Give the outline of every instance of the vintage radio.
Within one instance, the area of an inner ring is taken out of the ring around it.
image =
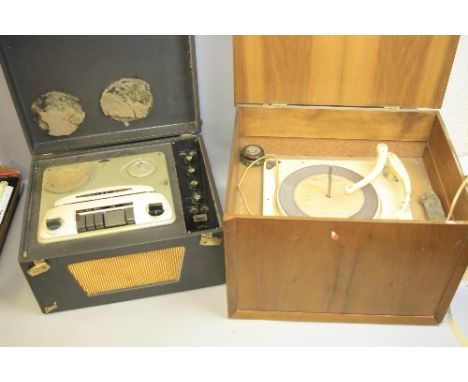
[[[441,321],[468,264],[468,196],[460,167],[437,108],[441,106],[459,37],[447,36],[239,36],[234,38],[234,85],[237,108],[224,217],[228,307],[229,317],[244,318],[388,323],[436,324]]]
[[[20,37],[1,37],[2,64],[33,157],[31,165],[19,259],[20,264],[42,310],[46,313],[210,286],[224,283],[224,265],[221,211],[200,129],[193,39],[186,36],[56,36]]]

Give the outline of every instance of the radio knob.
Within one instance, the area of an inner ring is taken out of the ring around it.
[[[195,203],[199,203],[201,201],[202,197],[200,193],[193,193],[192,198],[194,202]]]
[[[199,209],[197,207],[193,206],[188,209],[190,210],[188,210],[191,215],[197,215],[199,213]]]
[[[152,216],[159,216],[163,214],[164,212],[164,211],[162,203],[150,203],[148,207],[148,213]]]
[[[189,176],[192,176],[196,171],[196,169],[195,168],[190,166],[189,168],[188,166],[187,172]]]
[[[192,162],[193,158],[193,157],[190,153],[186,155],[185,158],[185,162],[188,163]]]
[[[194,180],[196,179],[192,180],[191,180],[189,184],[189,187],[192,189],[196,188],[200,185],[199,184],[198,180]]]
[[[209,207],[207,205],[204,205],[200,206],[200,213],[201,213],[205,214],[209,212]]]
[[[47,219],[46,222],[47,229],[52,231],[56,230],[61,227],[62,223],[62,222],[61,218],[54,218],[50,219]]]

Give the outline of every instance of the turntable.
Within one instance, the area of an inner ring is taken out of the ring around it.
[[[271,216],[301,216],[331,218],[399,219],[412,219],[409,203],[411,198],[411,184],[409,176],[403,164],[395,154],[389,153],[387,144],[378,144],[377,149],[378,157],[374,164],[373,158],[321,159],[276,157],[276,159],[267,159],[264,164],[263,180],[263,214]]]
[[[443,319],[457,286],[468,264],[468,194],[462,185],[463,177],[440,113],[435,109],[441,106],[458,41],[458,36],[234,36],[233,43],[236,116],[224,214],[228,309],[229,317],[242,318],[353,322],[438,324]]]

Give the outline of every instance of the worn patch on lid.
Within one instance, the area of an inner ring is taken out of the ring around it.
[[[151,111],[153,106],[153,97],[149,84],[143,80],[135,78],[123,78],[109,84],[102,94],[100,100],[102,110],[105,115],[115,120],[122,122],[128,127],[129,122],[147,117]]]
[[[40,96],[31,104],[31,111],[37,115],[37,121],[40,128],[47,131],[50,136],[66,136],[75,132],[79,126],[84,120],[86,114],[79,103],[79,98],[73,95],[64,92],[56,91],[51,91]]]

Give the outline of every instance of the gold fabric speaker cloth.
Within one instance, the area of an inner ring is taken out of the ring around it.
[[[185,251],[185,247],[179,246],[164,249],[135,253],[121,256],[111,257],[75,263],[68,265],[68,269],[88,296],[124,289],[134,288],[147,285],[177,282],[180,278]]]

